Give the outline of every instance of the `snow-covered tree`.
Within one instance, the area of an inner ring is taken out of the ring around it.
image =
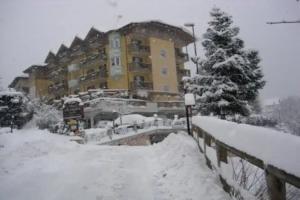
[[[62,111],[57,110],[53,105],[48,105],[46,104],[42,101],[38,99],[36,99],[32,101],[32,105],[34,108],[34,115],[33,119],[35,123],[35,125],[41,129],[50,129],[58,123],[63,121],[62,116]]]
[[[279,124],[279,128],[286,131],[296,135],[300,135],[300,97],[293,96],[295,97],[289,97],[282,99],[277,103],[279,104],[274,104],[270,106],[267,106],[270,108],[265,108],[265,110],[268,109],[268,111],[264,114],[266,115],[277,120]]]
[[[220,116],[231,116],[238,114],[245,116],[249,115],[252,109],[251,108],[252,103],[256,101],[258,94],[258,90],[264,86],[263,76],[261,72],[259,64],[260,60],[258,56],[258,52],[253,50],[248,51],[244,50],[244,41],[238,37],[239,28],[232,25],[232,17],[218,8],[213,8],[210,14],[212,18],[212,20],[208,22],[209,26],[206,32],[203,36],[204,39],[202,43],[205,51],[205,56],[206,58],[200,61],[201,70],[201,74],[194,77],[189,81],[186,82],[187,89],[195,93],[197,97],[199,110],[203,114],[212,114]]]

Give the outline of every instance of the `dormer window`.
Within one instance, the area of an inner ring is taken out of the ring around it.
[[[75,45],[77,46],[73,47],[73,49],[71,50],[76,51],[80,48],[80,45]]]

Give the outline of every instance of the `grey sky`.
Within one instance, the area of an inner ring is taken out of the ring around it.
[[[3,79],[2,84],[6,86],[18,75],[30,65],[43,62],[49,50],[56,52],[61,43],[70,44],[75,35],[84,38],[89,29],[93,26],[102,31],[113,29],[131,22],[149,20],[153,19],[180,26],[187,22],[194,22],[196,26],[196,35],[201,39],[201,35],[205,32],[209,18],[209,12],[214,5],[231,14],[236,25],[241,28],[240,37],[244,39],[247,48],[258,49],[263,60],[262,64],[267,84],[262,93],[263,98],[283,97],[290,95],[300,95],[300,24],[266,25],[266,21],[289,19],[300,19],[300,3],[295,0],[188,0],[87,0],[50,0],[46,1],[40,0],[0,0],[0,75]],[[198,46],[200,53],[202,49],[199,42]],[[122,14],[122,18],[117,17]]]

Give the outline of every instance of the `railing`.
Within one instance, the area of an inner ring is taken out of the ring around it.
[[[48,89],[49,93],[58,92],[63,89],[65,89],[65,83],[61,82],[62,83],[53,84],[48,87]]]
[[[172,130],[173,133],[175,129],[176,130],[182,130],[186,127],[185,121],[179,121],[175,122],[175,120],[165,119],[160,120],[162,119],[157,120],[153,119],[153,120],[145,122],[137,123],[133,123],[125,125],[120,125],[117,127],[113,128],[113,132],[116,134],[113,137],[114,140],[116,140],[128,137],[133,137],[138,133],[140,134],[149,132],[149,128],[151,130],[155,129],[166,130]],[[98,143],[100,142],[104,143],[107,142],[111,142],[111,139],[107,140],[109,135],[107,134],[107,130],[105,129],[99,129],[99,132],[93,132],[93,134],[84,134],[84,138],[85,142],[94,142]]]
[[[177,70],[178,73],[183,76],[190,76],[190,70],[186,69],[183,69],[178,67]]]
[[[150,90],[154,87],[153,86],[152,82],[130,82],[130,88],[134,90],[141,89],[145,89]]]
[[[81,76],[80,78],[80,82],[89,81],[87,80],[101,79],[105,79],[109,76],[107,76],[107,72],[103,72],[97,71],[98,72],[93,72],[88,74],[85,76]]]
[[[188,54],[184,53],[180,51],[176,51],[176,60],[182,62],[186,62],[190,59],[189,58]]]
[[[129,49],[130,52],[143,53],[149,53],[150,51],[150,47],[148,46],[137,44],[132,43],[128,45]]]
[[[199,127],[193,124],[192,131],[193,129],[193,137],[197,140],[199,147],[200,151],[204,154],[206,161],[207,166],[212,169],[212,168],[216,168],[219,173],[220,171],[219,177],[225,191],[239,199],[244,199],[240,193],[240,191],[233,186],[234,184],[230,185],[222,172],[221,163],[228,163],[229,158],[238,157],[240,162],[246,161],[256,168],[255,176],[257,176],[257,169],[261,169],[262,173],[261,174],[262,180],[264,176],[265,177],[262,181],[266,183],[266,188],[268,192],[270,200],[283,200],[287,199],[287,194],[286,183],[290,184],[290,186],[300,188],[300,178],[281,169],[275,166],[265,163],[265,161],[261,159],[242,151],[219,140]],[[213,153],[207,149],[215,149],[215,155],[217,162],[217,166],[213,166],[213,159],[208,157]],[[250,177],[250,175],[245,173],[245,168],[241,168],[238,173],[243,175],[241,181]],[[261,199],[266,199],[262,196],[257,196]],[[300,196],[296,196],[296,198],[289,198],[292,199],[296,199]],[[299,192],[295,195],[299,195]]]
[[[151,64],[148,64],[140,62],[132,62],[134,63],[129,63],[129,71],[133,72],[138,71],[150,71],[151,69]]]

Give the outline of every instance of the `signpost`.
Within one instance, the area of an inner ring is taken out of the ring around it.
[[[191,109],[194,104],[195,106],[195,101],[194,94],[190,93],[186,93],[184,98],[185,100],[186,117],[187,121],[187,130],[189,135],[192,135],[191,132],[190,128],[189,115],[192,115]]]

